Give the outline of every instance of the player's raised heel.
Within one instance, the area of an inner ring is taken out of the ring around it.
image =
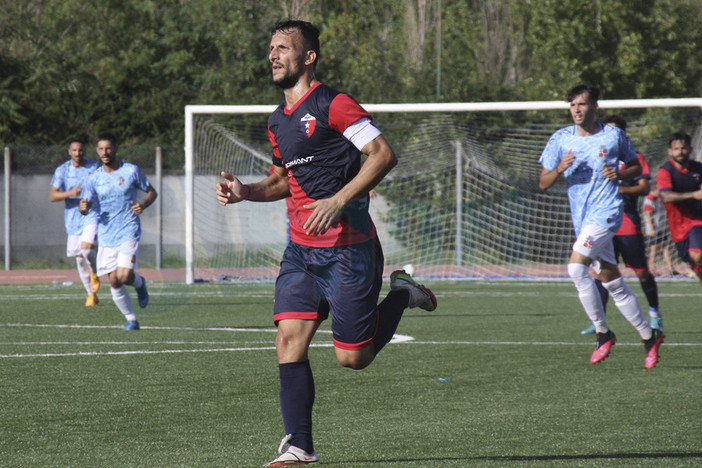
[[[645,361],[645,368],[649,369],[655,367],[659,360],[659,350],[660,346],[664,341],[665,336],[661,330],[654,328],[652,336],[649,340],[643,341],[644,343],[647,354]]]
[[[126,331],[139,330],[140,328],[138,321],[134,320],[130,320],[132,321],[129,321],[124,325],[123,330]]]
[[[135,288],[138,296],[138,301],[140,308],[144,308],[148,305],[149,299],[149,295],[146,286],[146,279],[142,277],[143,281],[142,287]]]
[[[430,289],[415,282],[410,275],[403,270],[396,270],[390,275],[391,286],[391,290],[406,289],[410,294],[409,308],[419,307],[428,311],[432,311],[436,309],[437,305],[437,301],[435,296]]]
[[[91,272],[90,277],[90,288],[93,294],[96,294],[99,290],[101,285],[100,280],[97,274]]]
[[[609,355],[611,348],[615,345],[616,341],[616,335],[609,329],[606,333],[596,333],[596,344],[595,349],[592,354],[590,360],[592,364],[596,364],[602,361]]]

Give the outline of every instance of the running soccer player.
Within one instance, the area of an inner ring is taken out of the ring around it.
[[[64,218],[65,228],[68,235],[66,253],[67,257],[75,257],[80,279],[84,286],[88,295],[85,303],[86,307],[96,306],[99,301],[97,296],[100,286],[99,278],[97,274],[96,259],[97,214],[94,209],[86,216],[81,215],[79,208],[81,192],[86,180],[100,165],[98,161],[85,159],[85,143],[81,139],[75,138],[69,142],[68,154],[70,159],[57,167],[52,178],[49,198],[51,202],[65,201]]]
[[[687,263],[702,283],[702,163],[690,159],[692,151],[691,136],[685,133],[679,132],[672,135],[669,141],[669,147],[667,151],[670,158],[657,172],[657,187],[665,206],[670,232],[681,259]]]
[[[276,283],[273,319],[278,328],[276,346],[279,368],[281,411],[286,435],[278,448],[280,455],[265,466],[307,465],[318,461],[312,439],[312,409],[315,397],[315,386],[308,356],[309,345],[318,327],[330,314],[336,358],[346,368],[361,369],[369,365],[393,336],[406,307],[419,307],[430,311],[436,309],[436,299],[430,290],[418,284],[403,270],[391,274],[391,291],[379,305],[384,258],[374,225],[368,213],[369,192],[398,163],[395,154],[366,111],[352,98],[319,82],[314,73],[319,54],[319,30],[309,22],[290,20],[277,23],[272,32],[269,55],[274,83],[283,90],[285,101],[269,116],[268,131],[273,150],[274,171],[261,182],[245,185],[228,173],[222,172],[224,180],[216,185],[217,198],[221,206],[246,200],[261,202],[287,198],[290,229],[290,240],[285,251]],[[368,156],[361,164],[361,154]]]
[[[637,157],[642,169],[640,175],[632,178],[619,181],[619,192],[623,201],[623,218],[621,226],[613,239],[615,258],[621,257],[627,266],[633,270],[638,278],[649,305],[650,327],[662,330],[662,318],[660,313],[657,284],[649,269],[646,254],[645,241],[641,227],[642,223],[638,208],[638,202],[639,196],[647,195],[650,190],[650,170],[647,162],[642,154],[637,152]],[[613,113],[602,118],[600,122],[617,127],[626,132],[627,123],[624,118]],[[602,299],[605,310],[609,294],[600,281],[596,279],[596,285]],[[581,334],[590,334],[595,333],[595,325],[591,323],[589,327],[581,331]],[[620,163],[619,170],[625,167]]]
[[[614,254],[612,239],[622,223],[622,199],[619,193],[619,181],[638,176],[641,168],[632,144],[626,134],[619,128],[596,121],[599,95],[599,88],[580,83],[569,90],[566,95],[574,125],[560,129],[551,136],[539,160],[543,167],[538,184],[543,191],[549,189],[562,173],[566,180],[572,220],[577,237],[568,264],[568,272],[577,290],[580,301],[596,329],[596,344],[590,360],[593,365],[605,359],[616,342],[616,335],[608,328],[601,299],[589,270],[591,265],[619,310],[639,333],[646,349],[645,368],[653,368],[659,360],[659,349],[664,337],[662,331],[651,328],[633,292],[622,278]],[[620,160],[626,166],[618,171]]]
[[[149,300],[145,279],[136,272],[138,246],[141,235],[141,225],[139,215],[157,198],[157,193],[139,167],[133,164],[119,160],[117,156],[118,147],[116,137],[109,133],[103,133],[98,136],[96,151],[102,162],[102,166],[94,172],[88,180],[80,205],[80,211],[85,215],[94,204],[99,214],[98,223],[98,236],[99,246],[97,259],[98,275],[108,275],[111,286],[111,291],[114,302],[127,320],[123,330],[138,330],[140,327],[125,285],[135,286],[140,307],[145,308]],[[137,195],[139,190],[147,193],[144,200],[137,203]]]
[[[655,271],[658,254],[658,249],[660,248],[665,266],[664,270],[667,275],[672,277],[682,274],[673,267],[669,244],[672,240],[667,223],[665,208],[658,191],[656,187],[649,193],[644,200],[643,204],[644,224],[649,245],[648,262],[651,270]],[[695,275],[693,271],[689,274]]]

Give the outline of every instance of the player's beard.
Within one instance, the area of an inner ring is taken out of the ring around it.
[[[280,70],[285,73],[277,76],[273,75],[272,80],[275,85],[283,90],[285,90],[293,88],[304,74],[305,67],[303,58],[298,60],[285,66]]]
[[[274,77],[273,81],[274,85],[284,90],[290,89],[296,85],[298,80],[298,76],[293,76],[289,74],[285,74],[282,78],[276,80]]]

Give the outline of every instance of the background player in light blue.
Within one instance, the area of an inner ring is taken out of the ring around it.
[[[645,368],[654,367],[658,361],[658,350],[664,338],[662,331],[651,328],[634,293],[623,279],[617,265],[612,240],[622,221],[622,199],[619,193],[619,180],[635,177],[641,173],[641,167],[634,149],[629,139],[621,129],[598,122],[596,118],[598,108],[599,88],[581,83],[566,92],[566,99],[570,104],[570,112],[574,125],[560,129],[551,136],[539,160],[543,167],[538,184],[543,191],[549,189],[562,173],[566,180],[573,223],[577,237],[568,264],[568,272],[578,291],[579,298],[589,318],[595,324],[597,341],[590,360],[594,364],[605,359],[616,341],[616,335],[608,328],[601,299],[588,269],[592,266],[622,314],[636,329],[645,345],[646,353]],[[625,164],[625,168],[617,172],[620,160]]]
[[[139,324],[125,285],[133,285],[136,289],[140,307],[146,307],[149,299],[145,279],[136,272],[138,244],[141,236],[141,227],[139,215],[156,199],[157,193],[139,167],[133,164],[119,160],[117,156],[118,147],[116,137],[109,133],[102,133],[98,138],[96,151],[103,165],[91,175],[80,204],[80,212],[86,214],[91,206],[96,206],[99,214],[98,221],[98,239],[99,245],[97,263],[99,275],[108,275],[110,281],[113,300],[127,320],[124,330],[139,330]],[[139,190],[147,193],[142,202],[136,201]]]
[[[100,287],[100,282],[97,274],[96,257],[97,214],[93,209],[86,217],[79,212],[80,197],[84,183],[92,172],[100,167],[100,163],[93,160],[85,159],[85,142],[75,137],[69,143],[68,153],[71,159],[62,164],[56,169],[52,178],[49,199],[52,202],[64,201],[65,205],[64,218],[65,226],[68,237],[66,255],[70,257],[75,257],[79,276],[87,292],[86,306],[95,306],[98,302],[97,293]]]
[[[662,329],[662,319],[659,308],[658,291],[656,281],[649,269],[646,256],[645,242],[641,228],[641,218],[638,208],[640,196],[649,194],[650,188],[650,172],[648,164],[643,155],[637,152],[637,156],[642,169],[641,174],[631,179],[622,180],[619,185],[619,193],[622,197],[623,221],[613,240],[615,258],[623,260],[627,267],[631,268],[639,279],[641,287],[649,304],[650,323],[652,328]],[[627,123],[624,118],[616,114],[610,114],[600,119],[600,122],[617,127],[626,132]],[[601,296],[605,311],[609,295],[608,291],[602,286],[601,281],[596,280],[596,285]],[[580,334],[588,334],[595,333],[595,327],[593,323]]]

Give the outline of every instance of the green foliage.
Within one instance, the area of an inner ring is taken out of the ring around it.
[[[683,0],[621,0],[586,2],[575,0],[473,0],[469,1],[369,0],[256,0],[110,0],[98,2],[83,0],[48,0],[42,1],[0,2],[0,140],[4,143],[61,144],[72,134],[94,135],[107,128],[118,133],[126,143],[172,145],[183,141],[183,107],[188,104],[272,104],[281,101],[280,91],[271,85],[267,55],[271,25],[289,15],[310,19],[322,29],[322,58],[318,70],[318,78],[355,96],[361,102],[409,102],[561,99],[565,88],[581,80],[603,85],[607,98],[646,98],[702,95],[702,3]]]

